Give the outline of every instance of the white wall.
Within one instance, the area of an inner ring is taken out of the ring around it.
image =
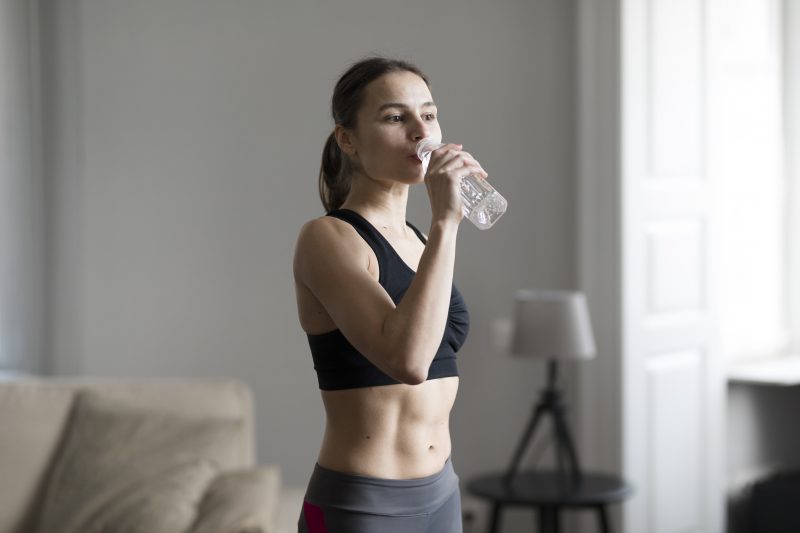
[[[728,388],[727,425],[727,466],[728,488],[733,495],[739,495],[743,487],[774,471],[800,468],[800,427],[786,422],[794,420],[800,395],[800,387],[769,386],[732,382]],[[785,149],[787,169],[787,196],[792,195],[791,205],[800,205],[800,187],[797,182],[800,141],[800,101],[797,96],[800,85],[800,26],[800,3],[794,0],[784,0],[782,4],[783,12],[783,51],[784,57],[783,86],[785,111],[783,115],[787,135]],[[800,350],[798,334],[800,330],[800,278],[797,274],[800,263],[800,246],[789,247],[786,269],[794,274],[788,278],[790,295],[787,315],[795,320],[789,327],[792,334],[790,353],[796,354]],[[800,219],[796,209],[788,208],[787,213],[795,240],[800,234]]]
[[[43,196],[40,158],[38,94],[34,91],[38,87],[37,36],[38,30],[33,5],[25,0],[0,0],[0,367],[34,371],[41,369],[44,346],[42,339],[43,327],[43,269],[44,245]]]
[[[789,234],[795,243],[800,242],[800,214],[795,206],[800,206],[800,30],[800,2],[793,0],[784,0],[783,5],[784,24],[783,28],[785,63],[783,93],[784,97],[786,142],[784,150],[787,173],[789,180],[787,191],[790,208],[786,210],[790,227]],[[789,277],[789,294],[788,316],[792,318],[789,326],[791,341],[790,349],[796,353],[800,353],[800,274],[800,245],[795,245],[789,249],[787,271],[795,274]]]
[[[316,457],[325,421],[306,340],[297,322],[291,268],[294,241],[302,223],[323,213],[315,190],[321,146],[332,127],[328,105],[335,80],[350,62],[373,51],[412,59],[430,76],[446,139],[461,142],[483,163],[496,187],[509,199],[509,213],[487,233],[462,225],[455,279],[470,305],[473,330],[459,357],[462,385],[453,416],[454,460],[464,480],[481,471],[505,466],[537,396],[543,366],[511,359],[494,349],[491,336],[494,320],[510,315],[512,292],[519,287],[572,288],[575,232],[573,122],[573,5],[562,0],[480,2],[459,0],[374,3],[366,0],[293,2],[182,0],[42,0],[42,23],[49,31],[44,55],[53,88],[45,96],[50,213],[52,303],[51,368],[54,373],[121,375],[234,376],[249,382],[256,394],[260,460],[280,462],[287,484],[303,485]],[[426,228],[429,210],[423,188],[412,192],[409,219]]]

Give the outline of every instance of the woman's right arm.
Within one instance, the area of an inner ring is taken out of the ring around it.
[[[417,384],[425,381],[430,364],[441,342],[449,307],[458,222],[433,224],[414,279],[397,307],[369,270],[370,257],[361,238],[350,228],[331,220],[317,219],[306,224],[301,230],[295,251],[294,264],[295,280],[309,289],[320,302],[342,333],[355,348],[386,374],[404,383]]]
[[[447,319],[452,288],[458,226],[462,217],[458,185],[465,168],[485,176],[479,165],[467,154],[450,145],[435,152],[425,180],[431,202],[432,221],[426,245],[413,280],[400,302],[396,306],[387,293],[369,271],[370,256],[362,240],[350,226],[323,218],[310,221],[302,228],[295,251],[294,268],[295,280],[308,288],[321,303],[341,332],[356,349],[386,374],[404,383],[419,384],[427,379],[428,370],[442,340]]]

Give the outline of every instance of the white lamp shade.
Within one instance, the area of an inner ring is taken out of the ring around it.
[[[519,290],[515,292],[512,345],[511,351],[514,355],[555,359],[589,359],[595,357],[596,349],[585,295],[579,292],[569,291],[553,291]]]

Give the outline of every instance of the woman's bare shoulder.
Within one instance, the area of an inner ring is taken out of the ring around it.
[[[367,264],[364,260],[369,249],[352,226],[346,222],[333,217],[323,216],[307,221],[300,229],[295,249],[295,270],[305,262],[316,262],[321,259],[327,263],[343,261],[347,263]]]
[[[356,242],[355,238],[357,234],[350,224],[337,218],[326,216],[322,216],[308,221],[301,227],[297,241],[298,247],[303,246],[310,246],[315,248],[321,244],[326,245],[341,245],[345,244],[349,241]]]

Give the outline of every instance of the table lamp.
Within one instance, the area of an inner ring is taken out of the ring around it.
[[[565,410],[558,378],[558,362],[590,359],[595,356],[596,351],[586,299],[583,293],[572,291],[560,291],[518,290],[515,294],[511,354],[517,356],[547,359],[548,363],[547,383],[534,410],[505,475],[505,483],[510,483],[518,472],[520,460],[540,420],[547,415],[552,417],[555,440],[555,448],[559,474],[566,475],[576,484],[581,481],[581,469],[575,446],[564,416]]]

